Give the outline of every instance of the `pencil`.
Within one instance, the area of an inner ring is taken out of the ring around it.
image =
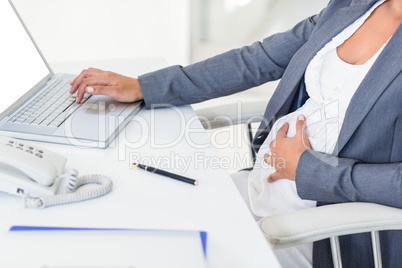
[[[177,180],[191,184],[195,185],[196,186],[198,185],[198,181],[193,179],[189,178],[179,175],[175,174],[159,169],[145,165],[137,163],[134,163],[132,164],[138,168],[144,169],[144,170],[149,172],[154,173],[161,175]]]

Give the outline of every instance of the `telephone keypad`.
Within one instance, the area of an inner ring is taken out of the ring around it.
[[[24,151],[30,154],[34,154],[35,152],[35,156],[39,158],[43,158],[43,155],[44,151],[39,149],[40,150],[35,150],[34,147],[30,146]],[[8,143],[6,143],[7,146],[12,147],[16,146],[15,148],[19,150],[24,150],[24,148],[22,147],[26,146],[22,143],[16,143],[15,141],[11,140],[9,140]]]
[[[3,146],[2,150],[3,154],[0,154],[0,162],[4,163],[10,166],[14,166],[16,169],[9,169],[11,175],[17,172],[22,176],[17,170],[19,170],[27,175],[22,180],[25,188],[25,182],[30,183],[32,182],[29,178],[41,185],[49,187],[53,184],[56,177],[64,171],[65,164],[67,159],[64,157],[40,147],[35,144],[29,142],[8,137],[0,136],[0,147]],[[38,190],[34,191],[41,191],[47,195],[55,190],[53,188],[48,191],[38,185],[38,187],[32,187]],[[1,177],[3,181],[5,177],[10,183],[16,181],[10,176]],[[10,193],[15,194],[16,189],[13,185],[12,190],[10,187]]]

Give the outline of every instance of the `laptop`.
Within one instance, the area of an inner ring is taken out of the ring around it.
[[[142,101],[131,103],[121,103],[107,96],[91,95],[86,93],[83,101],[79,105],[75,101],[75,96],[69,93],[70,83],[77,75],[65,74],[54,74],[17,12],[10,0],[8,1],[0,1],[0,59],[1,94],[0,99],[0,135],[8,136],[23,139],[41,141],[87,147],[106,148],[139,110],[143,105]]]

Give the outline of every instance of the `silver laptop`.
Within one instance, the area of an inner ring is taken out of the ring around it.
[[[69,83],[77,75],[61,74],[54,74],[32,38],[11,2],[0,1],[0,83],[1,87],[0,104],[0,135],[12,136],[17,138],[67,144],[87,147],[106,148],[131,119],[142,108],[142,102],[128,103],[120,103],[107,96],[93,96],[86,94],[83,101],[79,104],[75,103],[75,96],[68,93],[71,87]]]

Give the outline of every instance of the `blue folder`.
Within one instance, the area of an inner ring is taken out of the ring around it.
[[[38,226],[12,226],[9,231],[11,232],[30,231],[130,231],[153,232],[194,232],[194,231],[182,230],[170,230],[140,229],[136,229],[114,228],[87,228],[65,227],[58,227]],[[204,257],[206,257],[207,232],[203,231],[197,231],[195,232],[199,232],[200,237],[203,249]]]

